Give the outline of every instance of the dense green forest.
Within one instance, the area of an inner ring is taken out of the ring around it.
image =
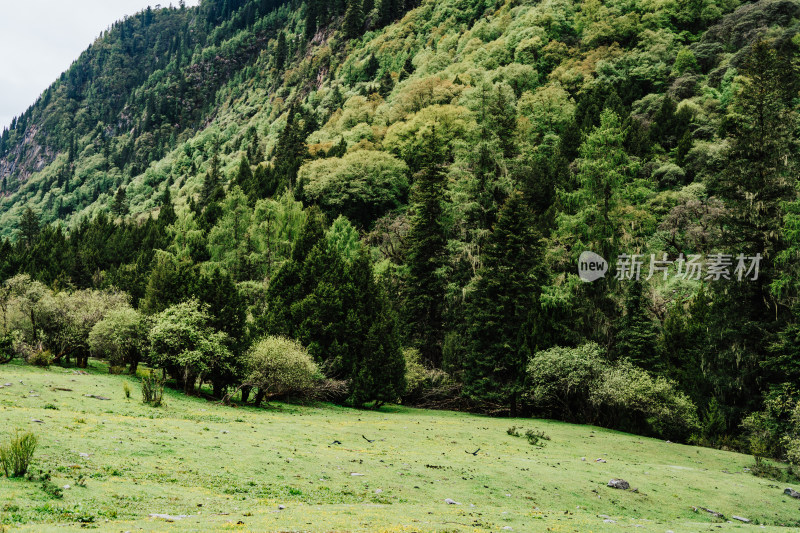
[[[394,402],[504,414],[545,416],[776,457],[800,466],[800,199],[797,187],[800,3],[795,0],[543,0],[293,0],[203,0],[199,7],[150,9],[112,25],[0,138],[0,308],[4,338],[0,351],[38,363],[85,364],[89,355],[106,359],[117,369],[145,364],[162,369],[185,391],[241,401],[288,395],[320,397],[361,407]],[[609,275],[589,284],[578,277],[578,256],[593,250],[611,263]],[[614,275],[624,257],[641,259],[641,278]],[[699,257],[706,265],[695,277],[679,270]]]

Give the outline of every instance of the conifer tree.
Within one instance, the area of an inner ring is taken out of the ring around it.
[[[380,0],[379,9],[379,25],[387,25],[391,23],[400,16],[402,7],[401,0]]]
[[[310,40],[316,32],[321,18],[321,13],[322,9],[321,4],[322,0],[306,0],[306,14],[305,37]]]
[[[245,330],[246,316],[245,303],[232,277],[215,267],[210,273],[200,276],[192,290],[194,296],[207,306],[210,319],[208,325],[214,329],[226,333],[228,347],[234,356],[232,365],[226,365],[213,368],[209,376],[212,383],[214,397],[219,398],[223,396],[225,388],[235,383],[237,376],[237,370],[241,370],[238,363],[247,344],[247,338]]]
[[[117,216],[125,216],[128,212],[128,208],[126,195],[126,191],[124,186],[120,186],[115,194],[113,204],[112,202],[111,209],[112,213]]]
[[[350,39],[360,37],[364,21],[364,14],[362,11],[362,0],[347,0],[347,5],[344,17],[344,22],[343,29],[345,38]]]
[[[750,48],[741,69],[741,84],[731,104],[731,111],[725,120],[730,149],[724,169],[709,180],[709,191],[722,201],[726,209],[720,225],[722,231],[719,248],[732,255],[735,268],[738,254],[761,257],[758,279],[748,279],[740,283],[712,285],[715,312],[713,329],[715,345],[713,366],[723,384],[718,397],[721,404],[739,409],[752,408],[766,384],[781,382],[795,371],[791,365],[782,370],[781,355],[796,352],[795,328],[788,324],[779,335],[783,320],[796,321],[797,309],[792,303],[796,258],[793,215],[796,211],[796,193],[797,143],[795,137],[797,116],[786,89],[794,84],[786,77],[792,74],[771,42],[759,39]],[[777,349],[764,362],[763,346],[773,346]],[[774,294],[780,295],[787,307],[779,306]],[[788,269],[782,274],[775,264]],[[792,247],[787,249],[787,236]]]
[[[194,282],[194,268],[188,261],[180,261],[168,252],[158,251],[154,257],[152,270],[148,279],[144,297],[141,303],[141,307],[144,312],[150,314],[158,313],[172,305],[177,304],[190,297]]]
[[[177,220],[177,216],[175,212],[173,203],[171,197],[171,193],[169,185],[166,185],[160,199],[160,209],[157,221],[162,229],[172,224]]]
[[[381,78],[379,90],[379,94],[385,99],[392,91],[394,87],[394,81],[392,77],[391,72],[387,69],[384,74]]]
[[[41,228],[38,216],[33,211],[30,207],[26,207],[20,219],[19,225],[20,235],[22,240],[28,247],[32,246],[35,240],[39,235]]]
[[[285,32],[281,31],[278,35],[275,54],[275,60],[277,70],[282,70],[284,68],[287,57],[287,46]]]
[[[385,403],[394,402],[404,394],[406,386],[405,362],[400,343],[399,332],[396,314],[390,304],[386,295],[376,287],[372,286],[371,297],[375,299],[375,313],[369,316],[370,321],[369,328],[360,351],[358,360],[352,372],[352,391],[351,398],[354,405],[361,406],[368,402],[374,402],[373,408],[378,409]]]
[[[221,187],[221,178],[219,170],[219,161],[218,148],[216,145],[210,161],[209,169],[206,174],[200,196],[200,205],[203,207],[212,202],[220,199],[223,194]]]
[[[244,191],[252,189],[253,185],[253,174],[250,167],[250,164],[247,157],[243,156],[236,174],[234,178],[234,183],[241,187]]]
[[[544,255],[540,235],[535,228],[535,220],[522,194],[517,192],[511,195],[503,206],[488,241],[475,289],[469,300],[466,314],[468,343],[464,379],[464,393],[472,399],[507,406],[514,417],[521,405],[526,364],[530,356],[537,351],[535,334],[539,319],[539,296],[543,282],[542,265]]]
[[[666,369],[658,345],[659,329],[647,306],[647,297],[643,291],[643,284],[637,281],[630,283],[624,305],[625,309],[624,314],[617,320],[613,353],[618,358],[626,358],[638,366],[652,372],[663,373]]]
[[[775,49],[768,41],[760,40],[753,45],[742,68],[744,83],[733,101],[733,112],[725,119],[731,142],[731,148],[724,171],[711,177],[710,192],[722,200],[728,209],[725,221],[725,243],[739,252],[752,254],[757,252],[768,258],[774,258],[781,241],[782,203],[792,197],[793,190],[791,181],[796,145],[792,138],[795,114],[787,105],[784,89],[782,66]]]
[[[292,188],[295,184],[298,170],[308,153],[305,143],[307,132],[301,122],[305,117],[301,117],[302,109],[294,104],[287,112],[287,122],[278,140],[275,152],[276,156],[276,161],[274,169],[275,178],[278,182],[278,193],[287,188]]]
[[[613,257],[617,250],[621,228],[615,216],[615,209],[621,200],[623,186],[629,171],[629,160],[622,146],[623,137],[619,117],[612,111],[606,108],[601,115],[600,125],[591,132],[581,146],[578,172],[581,188],[578,193],[581,212],[585,224],[583,228],[588,231],[586,242],[590,244],[604,257]]]
[[[405,334],[414,346],[418,348],[426,362],[437,366],[441,364],[441,345],[443,333],[443,311],[445,282],[441,274],[446,260],[446,240],[443,219],[443,206],[446,178],[441,164],[443,155],[436,138],[436,131],[433,127],[427,137],[424,152],[419,156],[423,168],[415,176],[413,195],[413,213],[408,240],[407,262],[409,271],[405,289]]]
[[[406,59],[402,68],[399,76],[399,80],[401,81],[407,78],[414,73],[415,69],[412,59],[412,54],[409,54]]]
[[[306,219],[297,238],[293,244],[291,257],[281,267],[271,281],[267,293],[268,311],[264,316],[257,320],[256,329],[259,333],[266,333],[274,335],[283,335],[296,338],[296,324],[292,318],[291,306],[300,301],[310,289],[301,285],[301,274],[304,262],[314,247],[324,238],[325,230],[325,217],[319,208],[315,206],[308,209]]]

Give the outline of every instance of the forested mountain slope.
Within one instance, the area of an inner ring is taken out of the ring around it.
[[[123,289],[142,312],[153,315],[194,296],[211,306],[211,325],[236,340],[239,352],[262,334],[282,334],[301,340],[329,376],[373,391],[354,400],[390,401],[400,395],[399,369],[387,354],[413,348],[430,373],[416,385],[429,387],[446,372],[447,385],[414,398],[459,397],[465,406],[499,412],[531,412],[731,446],[748,415],[773,401],[783,407],[764,416],[780,428],[765,443],[772,455],[785,455],[792,444],[776,435],[799,430],[790,413],[798,401],[797,266],[796,121],[800,1],[532,0],[355,0],[291,2],[203,0],[201,7],[149,10],[112,26],[0,139],[0,232],[10,240],[1,245],[0,279],[25,272],[52,289]],[[582,284],[575,272],[579,253],[590,249],[611,260],[625,253],[644,257],[640,282],[607,276],[594,284]],[[723,253],[733,262],[726,277],[648,276],[651,256],[669,259],[673,275],[679,258]],[[586,386],[572,397],[550,390],[556,372],[566,373]],[[759,278],[734,273],[737,255],[762,258]],[[234,363],[216,375],[219,390],[237,383]],[[375,383],[391,383],[383,397],[375,398]]]

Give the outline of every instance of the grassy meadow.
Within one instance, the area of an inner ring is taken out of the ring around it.
[[[155,408],[142,404],[137,378],[110,375],[95,361],[87,374],[54,366],[47,370],[15,364],[0,366],[0,392],[0,437],[4,442],[18,428],[35,431],[40,441],[31,471],[50,470],[53,483],[63,488],[63,498],[52,497],[38,481],[0,478],[0,531],[64,531],[93,528],[105,531],[512,531],[665,531],[789,530],[800,527],[800,501],[783,496],[784,486],[745,472],[753,458],[744,455],[665,442],[598,428],[543,420],[488,418],[474,415],[390,406],[377,412],[352,410],[326,404],[307,406],[272,404],[264,409],[228,407],[168,390],[164,406]],[[542,431],[551,438],[541,448],[506,432],[511,425]],[[623,478],[639,491],[619,491],[605,486],[611,478]],[[722,520],[693,507],[711,509],[726,516]],[[748,518],[751,525],[732,520],[733,515]],[[131,398],[125,398],[125,382],[130,386]]]

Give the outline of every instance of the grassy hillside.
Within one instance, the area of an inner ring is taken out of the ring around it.
[[[504,531],[613,531],[634,526],[644,531],[750,530],[753,526],[722,521],[692,507],[705,507],[724,514],[743,516],[776,532],[776,523],[798,527],[798,501],[782,496],[783,487],[745,473],[751,457],[644,438],[602,429],[543,420],[494,419],[464,414],[393,407],[378,412],[349,410],[329,405],[305,406],[278,404],[265,409],[227,407],[169,392],[164,407],[154,408],[141,404],[136,379],[108,375],[97,365],[86,374],[54,367],[48,370],[13,364],[0,367],[0,384],[13,384],[0,390],[0,436],[4,439],[16,428],[32,429],[42,440],[32,469],[50,470],[57,486],[71,485],[60,500],[51,498],[33,481],[0,478],[0,524],[21,531],[60,531],[99,526],[102,530],[191,531]],[[552,439],[540,448],[505,432],[511,424],[543,431]],[[610,478],[626,478],[638,492],[617,490],[605,487]],[[188,515],[173,524],[149,514]],[[134,388],[130,400],[123,393],[124,381]],[[89,394],[111,398],[107,400],[88,398]],[[447,505],[447,497],[462,505]]]

